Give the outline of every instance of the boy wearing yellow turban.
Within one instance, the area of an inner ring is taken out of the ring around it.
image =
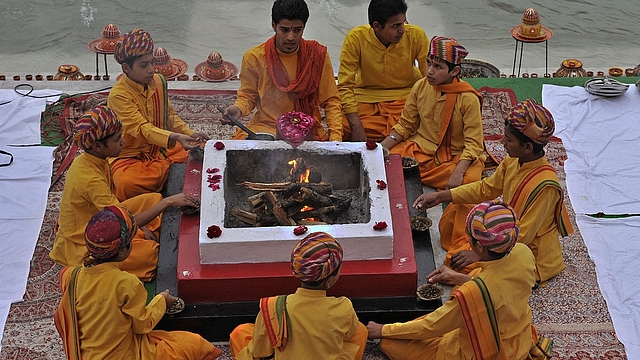
[[[382,325],[374,322],[368,322],[369,340],[381,338],[380,347],[391,359],[417,359],[452,360],[474,359],[479,360],[497,360],[528,359],[531,353],[534,359],[546,359],[551,352],[552,343],[546,339],[538,336],[532,324],[532,313],[528,301],[535,282],[535,266],[533,254],[525,245],[517,243],[519,231],[514,210],[500,201],[487,201],[474,207],[468,215],[465,228],[469,247],[482,260],[479,264],[481,269],[475,277],[458,273],[447,267],[441,267],[427,276],[429,283],[441,282],[459,286],[452,291],[450,300],[431,313],[409,322]]]
[[[165,313],[167,308],[177,300],[168,290],[158,294],[146,305],[147,293],[141,282],[133,275],[121,270],[119,264],[127,259],[136,246],[133,240],[137,230],[136,219],[125,207],[115,205],[106,207],[90,219],[84,232],[85,244],[90,256],[83,266],[62,269],[60,279],[61,300],[54,317],[54,322],[62,339],[67,359],[79,360],[86,359],[197,360],[213,360],[220,356],[221,351],[199,335],[184,331],[172,331],[152,330]]]
[[[362,359],[367,335],[365,326],[359,322],[350,300],[345,297],[328,297],[325,292],[334,285],[339,278],[343,254],[342,246],[330,235],[323,232],[316,232],[310,234],[296,244],[291,255],[292,270],[295,277],[301,280],[301,285],[294,294],[260,299],[260,311],[254,324],[240,324],[230,335],[230,348],[235,360],[250,360],[273,356],[277,359]]]
[[[79,266],[87,255],[83,234],[91,217],[107,206],[121,204],[136,214],[137,222],[142,229],[137,232],[133,240],[136,245],[131,255],[121,264],[121,268],[134,274],[144,281],[149,281],[155,276],[158,258],[158,249],[157,234],[152,233],[160,229],[160,220],[158,215],[171,206],[193,206],[194,202],[183,194],[177,194],[163,199],[159,193],[143,194],[124,201],[120,203],[115,194],[113,179],[108,159],[119,155],[124,144],[121,122],[113,111],[105,106],[98,106],[85,114],[74,126],[74,138],[78,147],[85,151],[75,158],[67,173],[60,208],[54,243],[49,255],[55,262],[63,266]]]
[[[168,98],[166,79],[161,74],[156,74],[153,59],[154,43],[148,31],[137,28],[122,36],[115,46],[114,58],[122,67],[124,75],[118,80],[109,93],[108,104],[122,121],[125,144],[120,155],[112,161],[113,179],[116,186],[116,195],[121,201],[143,193],[160,192],[166,181],[171,163],[185,163],[190,149],[209,139],[207,135],[193,131],[176,113]]]
[[[508,155],[489,178],[448,190],[422,195],[415,200],[413,207],[421,211],[444,202],[453,202],[445,209],[439,224],[442,247],[448,251],[445,263],[455,270],[467,272],[473,269],[474,263],[480,259],[471,250],[466,240],[466,234],[462,233],[463,224],[456,219],[455,215],[461,204],[472,204],[501,196],[503,200],[515,209],[520,230],[519,242],[529,246],[536,260],[536,280],[539,285],[544,285],[547,280],[559,274],[565,267],[558,235],[566,236],[573,231],[563,199],[564,195],[555,170],[545,158],[544,146],[548,143],[555,129],[553,117],[547,109],[533,100],[524,100],[515,105],[505,122],[504,135],[502,143]]]

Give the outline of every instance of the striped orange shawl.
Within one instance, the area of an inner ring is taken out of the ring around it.
[[[449,84],[437,85],[433,86],[436,90],[446,94],[445,107],[444,107],[440,133],[439,145],[435,153],[435,161],[437,165],[450,161],[453,157],[451,150],[451,131],[449,125],[452,119],[454,109],[458,94],[464,92],[473,92],[479,99],[482,104],[482,95],[478,92],[467,82],[454,78],[453,82]]]
[[[549,186],[557,189],[561,194],[561,199],[558,203],[555,210],[555,216],[558,229],[561,236],[565,237],[572,233],[573,229],[569,219],[568,212],[563,200],[563,191],[561,186],[557,180],[557,174],[554,168],[549,165],[544,165],[535,169],[525,177],[518,187],[509,203],[514,209],[517,215],[521,218],[529,207],[537,198],[540,194],[541,190]]]
[[[286,309],[286,301],[287,295],[265,298],[260,299],[260,308],[265,326],[266,326],[267,334],[272,348],[282,351],[286,345],[289,335],[289,329],[288,329],[290,322]]]
[[[82,360],[79,334],[79,330],[75,305],[75,295],[77,284],[77,274],[81,267],[79,266],[74,268],[66,267],[61,270],[59,275],[60,281],[60,288],[62,295],[60,303],[54,315],[54,322],[62,340],[65,353],[68,360]]]

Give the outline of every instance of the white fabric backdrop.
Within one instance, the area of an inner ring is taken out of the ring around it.
[[[640,92],[632,84],[625,94],[614,98],[605,98],[589,94],[583,87],[564,87],[545,84],[542,93],[543,104],[552,112],[556,122],[556,136],[562,138],[568,157],[564,164],[568,193],[575,211],[578,226],[595,266],[599,285],[607,304],[618,338],[624,345],[629,360],[640,360],[640,279],[637,274],[640,267],[640,217],[608,218],[595,218],[584,215],[601,212],[612,215],[629,214],[640,214],[640,159],[638,155],[640,149]]]
[[[14,155],[14,161],[10,166],[0,167],[0,229],[0,269],[4,279],[0,284],[0,329],[4,329],[11,303],[21,301],[25,291],[30,264],[43,220],[47,202],[47,196],[52,174],[53,156],[54,147],[32,146],[11,146],[7,144],[25,145],[40,144],[40,115],[46,105],[46,99],[36,99],[23,97],[12,90],[0,90],[0,144],[0,148]],[[61,93],[53,90],[33,91],[32,95],[40,96]],[[10,158],[0,155],[0,163],[7,163]],[[53,101],[57,100],[57,95],[48,99]]]

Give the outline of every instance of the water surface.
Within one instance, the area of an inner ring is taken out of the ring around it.
[[[171,55],[189,63],[189,73],[213,51],[219,51],[225,59],[239,66],[244,51],[273,35],[270,23],[271,0],[177,0],[171,1],[149,0],[141,1],[113,0],[1,0],[0,8],[0,72],[9,76],[16,74],[53,74],[60,64],[75,64],[85,73],[95,73],[95,54],[86,47],[88,42],[100,36],[105,24],[114,23],[123,33],[139,26],[150,32],[157,46],[164,46]],[[492,63],[505,73],[511,73],[515,42],[510,33],[511,28],[519,24],[525,8],[533,7],[539,12],[543,24],[554,31],[554,36],[549,42],[549,71],[555,71],[564,59],[573,58],[581,60],[587,70],[605,70],[610,67],[628,68],[640,65],[640,8],[637,1],[625,0],[553,0],[524,1],[472,0],[408,0],[408,21],[423,27],[429,36],[443,35],[456,37],[470,52],[469,58],[480,59]],[[340,48],[345,34],[353,27],[367,22],[366,10],[369,0],[308,0],[311,15],[305,31],[305,38],[315,39],[328,46],[334,68],[338,68]],[[544,44],[527,44],[524,49],[523,71],[544,73],[545,57]],[[120,66],[109,55],[108,67],[111,73],[120,73]],[[100,70],[104,73],[104,59],[100,56]]]

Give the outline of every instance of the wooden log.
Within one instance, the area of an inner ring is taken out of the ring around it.
[[[287,213],[282,209],[275,195],[270,191],[266,191],[263,198],[267,205],[271,210],[275,216],[278,221],[281,225],[290,226],[296,225],[295,221],[292,218],[288,217]]]
[[[237,186],[245,187],[253,190],[260,191],[272,191],[279,192],[284,191],[289,192],[292,194],[298,192],[300,187],[305,187],[314,190],[321,194],[326,195],[331,194],[333,190],[332,184],[328,183],[293,183],[289,182],[273,183],[266,183],[250,182],[246,181],[237,184]]]
[[[338,208],[337,207],[333,205],[329,206],[306,211],[303,212],[299,212],[291,217],[295,220],[299,220],[307,218],[315,218],[320,217],[320,216],[334,211]]]
[[[304,219],[297,221],[298,226],[299,225],[306,225],[304,226],[313,225],[326,225],[331,223],[329,221],[329,223],[322,221],[317,221]]]
[[[237,208],[233,208],[230,212],[230,215],[241,221],[251,225],[255,225],[257,222],[258,215],[255,213],[247,211],[242,210]]]

